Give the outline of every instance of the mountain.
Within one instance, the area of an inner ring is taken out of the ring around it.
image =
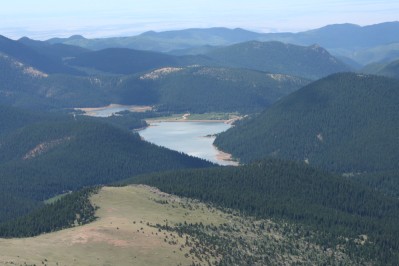
[[[187,170],[139,176],[122,182],[126,184],[134,183],[154,186],[165,192],[184,197],[194,198],[216,206],[255,217],[293,223],[297,226],[306,225],[305,230],[319,231],[316,242],[326,246],[333,250],[340,246],[341,251],[358,260],[355,264],[363,264],[361,260],[372,261],[377,264],[387,264],[396,263],[399,252],[398,240],[399,232],[396,225],[399,219],[399,202],[397,198],[384,196],[370,189],[367,189],[344,178],[320,171],[308,166],[304,163],[296,163],[273,159],[254,162],[248,165],[236,167],[222,167],[210,169]],[[355,239],[363,234],[367,235],[367,242],[357,246]],[[299,236],[291,241],[298,241]],[[300,234],[301,230],[293,230]]]
[[[192,48],[181,49],[173,50],[166,53],[168,54],[177,56],[194,55],[203,55],[208,53],[218,48],[222,47],[224,46],[219,46],[203,45],[205,46],[201,46]]]
[[[4,221],[32,209],[41,205],[43,200],[71,190],[76,190],[82,187],[108,183],[127,178],[137,174],[191,167],[199,167],[212,166],[211,163],[142,141],[139,135],[97,120],[81,116],[72,116],[53,114],[41,115],[39,122],[32,118],[36,114],[31,114],[11,127],[7,127],[4,132],[0,132],[0,167],[2,204],[0,208],[0,220]],[[6,122],[14,119],[23,117],[24,112],[2,106],[2,121]],[[23,125],[21,121],[27,121]]]
[[[375,74],[394,78],[399,79],[399,60],[395,60],[395,61],[384,64],[382,63],[378,64],[378,63],[368,65],[362,69],[362,72],[371,74]]]
[[[194,66],[190,67],[173,68],[171,67],[158,69],[150,72],[145,72],[139,75],[128,77],[121,82],[114,93],[117,97],[115,101],[125,104],[146,104],[155,105],[157,110],[175,112],[191,112],[195,113],[212,112],[250,112],[259,111],[269,106],[280,98],[292,92],[309,83],[309,81],[305,79],[287,75],[273,74],[252,70],[211,67]]]
[[[38,53],[54,59],[62,60],[66,58],[74,57],[80,54],[85,53],[90,51],[90,50],[77,46],[62,44],[49,44],[48,42],[42,41],[33,40],[26,37],[21,38],[17,41],[29,47],[34,50]]]
[[[387,63],[396,59],[399,59],[399,43],[391,43],[389,44],[381,45],[369,48],[365,48],[359,49],[352,51],[339,51],[344,56],[350,58],[356,62],[364,66],[368,64],[375,63]]]
[[[307,47],[285,44],[278,42],[262,42],[252,41],[220,48],[214,48],[204,55],[190,56],[176,56],[153,52],[119,48],[112,48],[81,54],[67,61],[68,65],[88,68],[110,73],[119,74],[131,74],[163,67],[177,67],[193,65],[220,66],[239,68],[245,68],[275,73],[292,75],[315,79],[337,72],[348,71],[350,68],[336,58],[332,56],[324,49],[315,45]]]
[[[399,21],[387,22],[373,25],[363,26],[352,24],[336,24],[330,25],[317,29],[296,33],[284,33],[282,34],[278,33],[264,34],[263,38],[266,40],[277,40],[304,45],[310,45],[315,43],[329,49],[349,49],[371,47],[397,42],[399,42],[399,37],[396,35],[399,30]]]
[[[266,157],[274,157],[307,162],[312,165],[333,171],[355,173],[386,171],[399,171],[399,144],[397,140],[399,124],[398,114],[399,110],[399,80],[377,76],[349,73],[332,75],[312,83],[282,99],[260,115],[241,124],[219,135],[215,142],[218,147],[227,152],[231,153],[243,163]]]
[[[399,59],[388,64],[382,69],[376,74],[382,75],[399,79]]]
[[[222,65],[233,67],[237,67],[253,69],[274,73],[278,73],[304,77],[306,78],[315,79],[337,72],[348,71],[350,68],[336,58],[332,56],[324,49],[316,45],[307,47],[281,43],[282,42],[265,42],[251,41],[213,50],[206,55]]]
[[[191,29],[172,31],[158,32],[150,31],[136,36],[128,37],[118,37],[98,39],[87,39],[81,36],[72,36],[69,38],[56,38],[48,40],[49,43],[62,43],[80,46],[90,49],[97,50],[114,47],[159,51],[165,52],[178,49],[184,49],[208,45],[216,46],[223,45],[229,45],[253,40],[266,41],[279,41],[302,45],[309,45],[316,44],[329,49],[347,49],[372,47],[392,43],[399,43],[399,38],[397,34],[399,30],[399,22],[388,22],[365,26],[361,26],[353,24],[338,24],[328,25],[324,27],[307,31],[295,33],[258,33],[240,29],[217,28]]]
[[[141,72],[167,66],[175,66],[179,64],[177,58],[173,56],[155,52],[141,51],[123,48],[110,48],[104,50],[85,53],[78,55],[66,62],[71,65],[88,68],[93,68],[101,71],[118,74],[129,74]]]
[[[0,103],[19,107],[45,109],[104,106],[111,103],[145,105],[154,105],[157,109],[175,112],[192,112],[231,111],[249,112],[260,111],[275,101],[307,84],[308,80],[287,75],[265,73],[258,71],[213,67],[167,67],[132,75],[122,76],[99,75],[83,77],[59,74],[47,74],[6,56],[0,56],[0,68],[2,75],[0,75]],[[126,60],[118,61],[113,57],[111,61],[116,63],[115,68],[126,69],[133,70],[122,65],[126,64],[136,65],[138,69],[145,67],[137,61]],[[154,66],[161,63],[156,60],[158,54],[154,53]],[[113,64],[105,65],[105,67],[109,67]],[[101,57],[105,62],[105,57]]]
[[[61,43],[79,46],[89,49],[96,50],[100,50],[108,48],[128,48],[140,50],[148,50],[162,52],[168,52],[174,50],[187,49],[205,45],[210,45],[214,46],[225,45],[247,41],[255,39],[261,35],[261,34],[237,28],[238,29],[216,28],[209,28],[207,29],[190,29],[173,31],[157,32],[152,31],[146,32],[137,36],[127,37],[119,37],[95,39],[87,39],[78,35],[72,36],[69,38],[54,38],[46,41],[52,44]]]
[[[58,73],[79,74],[83,74],[75,69],[74,69],[64,65],[61,60],[56,58],[52,58],[37,52],[33,49],[20,42],[12,40],[0,35],[0,53],[7,56],[11,57],[23,63],[31,66],[37,69],[46,73]]]
[[[48,74],[11,57],[0,54],[0,104],[11,105],[18,107],[41,109],[101,105],[110,103],[105,97],[105,92],[109,87],[114,82],[112,78],[102,77],[88,77],[60,74]]]
[[[8,107],[0,105],[0,122],[1,120],[0,129],[0,138],[4,134],[11,132],[27,124],[38,122],[42,119],[47,118],[46,114],[38,112],[30,112],[30,111],[12,107]]]
[[[74,36],[65,39],[57,38],[48,40],[49,43],[61,43],[79,46],[90,49],[97,50],[108,48],[128,48],[142,50],[148,50],[162,52],[168,52],[176,50],[187,50],[189,55],[191,49],[196,49],[200,47],[208,45],[215,46],[225,46],[254,40],[261,41],[277,41],[299,45],[308,46],[316,44],[325,48],[334,55],[347,57],[363,65],[371,63],[367,50],[382,46],[388,46],[393,43],[399,43],[399,22],[395,21],[372,25],[362,26],[351,24],[338,24],[328,25],[324,27],[307,31],[295,33],[258,33],[240,29],[215,28],[201,29],[190,29],[174,31],[158,32],[150,31],[137,36],[96,39],[87,39],[81,36]],[[386,47],[384,53],[388,54],[396,52],[392,48]],[[388,62],[397,58],[388,57]]]
[[[386,60],[391,61],[398,58],[397,49],[399,27],[399,21],[387,22],[373,25],[363,26],[351,24],[338,24],[330,25],[317,29],[296,33],[273,33],[265,34],[258,40],[267,41],[280,41],[300,45],[309,45],[318,44],[326,49],[335,56],[342,56],[347,57],[362,65],[366,65],[375,61]],[[391,44],[396,44],[396,48]]]
[[[395,250],[385,249],[375,257],[369,250],[376,251],[379,244],[370,241],[370,234],[338,239],[331,237],[326,242],[323,232],[290,221],[255,217],[203,202],[162,192],[153,187],[140,186],[103,187],[92,192],[86,190],[69,194],[28,216],[11,223],[0,225],[0,236],[19,237],[25,235],[25,238],[0,238],[0,259],[12,265],[57,265],[101,265],[105,264],[123,266],[138,265],[160,265],[165,266],[188,265],[280,265],[283,260],[286,265],[298,264],[353,265],[395,264]],[[95,256],[86,256],[98,250],[100,245],[102,252],[95,252]],[[71,229],[64,229],[69,225],[73,225]],[[340,244],[333,245],[336,240]],[[57,231],[63,226],[64,230]],[[51,232],[45,234],[39,232]]]

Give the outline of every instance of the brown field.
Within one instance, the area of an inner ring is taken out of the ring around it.
[[[212,265],[224,258],[234,260],[236,265],[245,265],[244,258],[250,258],[258,262],[252,265],[289,265],[297,263],[307,265],[321,264],[328,265],[333,264],[351,265],[355,263],[346,255],[344,246],[338,246],[334,249],[321,247],[310,240],[317,236],[317,232],[310,232],[300,227],[282,222],[276,222],[266,219],[260,220],[253,217],[240,215],[227,209],[223,211],[197,201],[176,197],[147,186],[141,186],[105,187],[91,198],[93,204],[99,207],[96,213],[98,219],[93,223],[31,238],[13,239],[0,239],[0,265],[97,265],[176,265]],[[195,231],[185,231],[179,235],[176,229],[185,227]],[[206,236],[202,240],[196,236]],[[218,244],[214,245],[213,238]],[[363,236],[363,240],[368,238]]]

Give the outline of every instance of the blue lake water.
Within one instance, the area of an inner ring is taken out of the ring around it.
[[[145,129],[138,132],[142,138],[154,144],[178,151],[222,165],[234,165],[235,162],[221,160],[218,156],[219,151],[213,146],[214,136],[209,136],[225,131],[231,127],[231,125],[220,122],[161,122],[159,123],[154,123]]]

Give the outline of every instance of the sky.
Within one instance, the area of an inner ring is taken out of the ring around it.
[[[399,0],[382,0],[378,1],[360,0],[239,0],[94,0],[0,0],[0,35],[15,39],[25,36],[35,39],[43,40],[54,37],[68,37],[72,35],[79,34],[89,38],[95,38],[121,36],[133,36],[149,30],[159,31],[174,30],[189,28],[202,28],[215,27],[242,28],[258,32],[298,32],[318,28],[330,24],[351,23],[363,26],[384,22],[399,20]]]

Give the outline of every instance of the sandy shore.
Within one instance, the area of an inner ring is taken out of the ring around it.
[[[194,122],[219,123],[226,123],[231,120],[193,120],[178,118],[174,119],[152,119],[144,120],[149,124],[157,123],[170,122]]]
[[[234,116],[233,118],[227,119],[190,119],[190,114],[184,114],[180,117],[170,117],[149,119],[145,120],[148,124],[158,123],[167,122],[196,122],[215,123],[221,123],[232,124],[236,121],[242,119],[242,117],[240,116]]]
[[[229,162],[229,165],[233,166],[237,166],[240,164],[236,161],[234,161],[231,154],[224,152],[220,150],[214,145],[213,145],[216,150],[217,150],[217,154],[216,157],[217,159],[222,161]]]

